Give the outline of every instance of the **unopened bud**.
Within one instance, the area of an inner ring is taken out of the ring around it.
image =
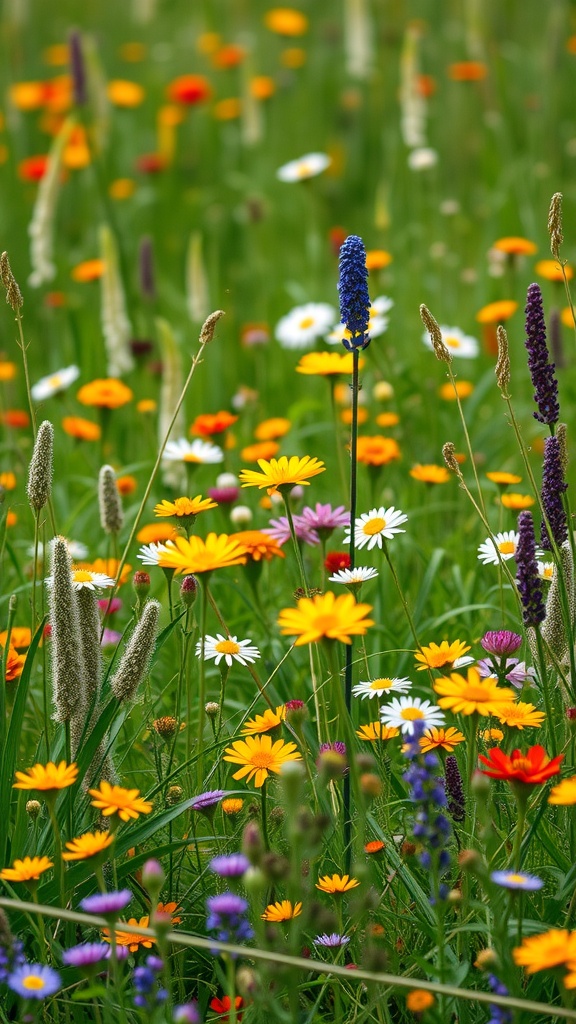
[[[256,972],[251,967],[243,966],[238,969],[236,976],[236,986],[239,994],[245,998],[253,997],[259,988],[259,978]]]
[[[474,872],[476,872],[483,867],[483,861],[481,855],[476,849],[467,849],[466,850],[462,850],[458,856],[458,865],[464,870]]]
[[[183,603],[187,608],[191,607],[194,603],[196,599],[198,590],[198,583],[197,579],[194,575],[190,574],[183,578],[180,588],[180,596]]]
[[[308,708],[304,702],[296,699],[286,702],[285,707],[285,721],[295,729],[299,729],[309,718]]]
[[[243,834],[242,843],[242,851],[254,867],[260,865],[265,848],[260,828],[257,822],[253,820],[246,824]]]
[[[142,875],[142,884],[152,898],[157,897],[160,893],[166,878],[165,873],[159,861],[155,859],[150,859],[143,864]]]
[[[491,786],[489,777],[480,771],[473,771],[470,785],[471,793],[480,798],[486,798],[490,791]]]
[[[366,796],[373,799],[379,797],[382,792],[382,782],[379,776],[373,773],[366,772],[361,775],[359,780],[362,793]]]
[[[173,785],[168,788],[166,795],[166,803],[169,805],[175,805],[179,803],[182,799],[184,795],[184,791],[182,787],[177,785]]]
[[[153,726],[154,730],[164,741],[169,742],[174,736],[177,730],[177,719],[172,716],[164,716],[153,721]]]
[[[141,570],[135,572],[132,581],[133,588],[139,598],[144,598],[148,593],[150,589],[151,583],[150,575],[146,572]]]
[[[216,718],[220,711],[220,705],[216,702],[207,702],[204,709],[206,714],[208,718],[212,719]]]
[[[479,951],[475,961],[474,966],[481,970],[489,971],[494,971],[499,965],[499,959],[495,951],[490,948],[486,948]]]
[[[28,800],[25,806],[26,812],[32,820],[36,820],[41,812],[41,805],[39,801],[35,800]]]

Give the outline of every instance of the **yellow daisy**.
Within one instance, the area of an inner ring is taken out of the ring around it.
[[[452,752],[455,746],[465,741],[465,736],[454,727],[445,728],[441,727],[429,727],[420,738],[419,742],[423,753],[426,753],[438,749],[443,749],[450,753]]]
[[[532,703],[517,702],[499,706],[495,711],[495,715],[502,724],[522,730],[525,726],[540,726],[546,717],[544,712],[538,711]]]
[[[211,532],[204,540],[194,535],[188,539],[179,537],[172,541],[167,541],[165,546],[166,550],[161,553],[158,564],[162,568],[173,568],[177,573],[192,574],[197,575],[206,572],[211,572],[217,569],[246,563],[246,555],[244,547],[226,534],[217,535]]]
[[[351,375],[353,370],[353,353],[340,354],[336,352],[311,352],[302,356],[295,370],[302,374],[328,376],[343,374]],[[365,361],[361,359],[358,364],[363,365]]]
[[[103,816],[112,816],[117,814],[122,821],[126,822],[132,819],[137,819],[140,814],[147,814],[152,810],[153,804],[140,797],[139,789],[128,789],[112,784],[102,779],[99,789],[89,789],[89,794],[94,798],[91,802],[94,807],[98,808]]]
[[[160,503],[155,506],[154,511],[157,517],[167,517],[171,516],[182,518],[191,516],[195,517],[201,512],[218,507],[216,502],[209,498],[203,498],[200,494],[193,498],[183,497],[178,497],[172,502],[165,499]]]
[[[347,875],[341,876],[335,873],[331,876],[327,875],[319,878],[319,880],[316,884],[316,888],[324,892],[331,894],[339,894],[361,885],[358,880]]]
[[[18,781],[14,783],[13,788],[46,792],[64,789],[71,785],[76,781],[78,774],[78,769],[75,763],[69,765],[63,760],[57,765],[51,762],[44,766],[38,763],[26,772],[17,771],[15,774]]]
[[[62,852],[62,858],[67,861],[84,860],[101,853],[113,844],[114,836],[108,832],[103,831],[94,833],[86,833],[81,836],[66,842],[66,846],[69,852]]]
[[[547,802],[554,805],[569,806],[576,804],[576,776],[572,776],[563,780],[552,788]]]
[[[308,644],[324,639],[339,640],[350,645],[352,635],[364,635],[369,627],[374,625],[374,621],[363,617],[370,612],[372,606],[357,602],[351,593],[336,597],[331,591],[311,598],[305,597],[300,599],[296,608],[286,608],[281,611],[277,622],[283,635],[296,635],[295,646]]]
[[[262,733],[269,731],[281,725],[285,717],[285,705],[277,706],[276,712],[269,708],[265,710],[264,714],[258,715],[246,722],[242,731],[242,735],[250,735]]]
[[[293,904],[287,900],[268,905],[261,917],[264,920],[271,922],[280,922],[290,920],[300,915],[302,910],[302,902],[297,902]]]
[[[478,670],[473,666],[468,669],[467,678],[457,673],[451,673],[450,677],[443,677],[435,680],[433,688],[440,696],[438,703],[441,708],[466,715],[477,713],[484,715],[498,714],[499,709],[504,705],[508,705],[514,702],[516,698],[515,692],[511,688],[500,687],[495,679],[491,677],[481,678]]]
[[[14,860],[12,868],[4,868],[0,873],[0,879],[5,881],[20,882],[25,882],[39,879],[41,874],[53,867],[53,862],[47,857],[28,857]]]
[[[295,484],[309,485],[309,478],[322,473],[325,469],[324,463],[315,458],[308,456],[301,457],[295,456],[290,457],[282,456],[278,459],[273,458],[269,461],[262,459],[258,460],[261,472],[244,469],[240,472],[239,478],[243,487],[256,486],[261,489],[266,487],[272,490],[291,489]]]
[[[419,662],[418,669],[420,671],[430,668],[441,668],[452,663],[470,650],[470,646],[464,642],[458,640],[451,643],[447,641],[443,640],[440,645],[432,643],[428,646],[423,646],[420,650],[415,652],[416,661]]]
[[[361,739],[373,742],[380,740],[384,741],[395,737],[400,734],[399,729],[395,727],[388,727],[382,724],[379,720],[365,725],[360,726],[356,733]]]
[[[570,932],[564,929],[552,929],[546,932],[524,938],[521,946],[514,948],[512,952],[514,961],[518,966],[523,966],[528,974],[560,966],[576,959],[576,932]]]
[[[296,744],[279,739],[273,743],[268,734],[253,736],[247,736],[246,740],[237,741],[225,750],[224,760],[241,766],[233,776],[235,780],[246,778],[247,783],[254,779],[255,788],[260,788],[266,780],[271,772],[279,774],[284,763],[295,760],[301,760],[301,756],[297,749]]]

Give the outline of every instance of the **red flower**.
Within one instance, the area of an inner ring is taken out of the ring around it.
[[[222,999],[215,997],[211,1000],[209,1006],[214,1012],[220,1015],[225,1014],[222,1018],[222,1024],[227,1024],[228,1020],[228,1012],[231,1007],[231,998],[226,994]],[[243,1004],[243,999],[239,996],[235,996],[235,1007],[237,1011]],[[238,1022],[240,1022],[242,1018],[241,1013],[237,1017]]]
[[[210,84],[204,76],[195,74],[187,74],[179,77],[172,81],[168,86],[166,91],[167,97],[171,102],[192,105],[205,101],[211,97],[212,91]]]
[[[331,573],[334,573],[342,569],[346,569],[350,567],[351,562],[349,554],[345,552],[329,552],[326,557],[324,564],[326,570]]]
[[[562,753],[551,760],[542,746],[537,745],[532,747],[524,754],[518,749],[513,750],[511,755],[507,755],[499,748],[494,748],[488,751],[488,756],[480,755],[480,760],[488,767],[481,772],[490,777],[503,780],[521,782],[531,785],[539,785],[560,772],[560,765],[564,757]]]

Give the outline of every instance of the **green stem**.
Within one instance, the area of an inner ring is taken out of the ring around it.
[[[296,535],[293,518],[288,495],[284,493],[284,487],[280,488],[282,494],[294,550],[301,580],[302,588],[307,597],[309,594],[309,589],[306,577],[304,565],[298,540]]]
[[[524,793],[516,794],[516,800],[518,811],[512,856],[512,862],[514,870],[518,872],[521,866],[521,846],[524,830],[527,808],[527,799]]]
[[[203,778],[203,750],[205,721],[204,717],[205,695],[205,644],[208,598],[209,600],[208,573],[201,573],[199,577],[202,589],[202,598],[200,632],[200,654],[199,677],[198,712],[197,743],[197,785],[200,786]]]
[[[262,785],[261,790],[262,823],[262,833],[265,849],[269,851],[269,845],[267,821],[267,785],[265,780]]]

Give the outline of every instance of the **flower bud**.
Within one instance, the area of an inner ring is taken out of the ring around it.
[[[190,608],[195,602],[198,590],[198,582],[195,576],[190,574],[183,578],[180,588],[180,596],[185,607]]]
[[[184,791],[182,787],[178,785],[173,785],[168,788],[166,795],[166,803],[169,805],[174,805],[180,802],[184,795]]]
[[[166,878],[165,873],[159,861],[155,859],[150,859],[143,864],[142,875],[142,883],[149,895],[153,898],[157,898],[160,893]]]
[[[242,851],[253,866],[258,866],[261,862],[263,853],[265,849],[260,827],[256,821],[252,820],[245,825],[242,841]]]
[[[236,973],[236,986],[239,994],[245,998],[253,997],[260,987],[259,977],[255,970],[247,966],[241,966]]]
[[[37,819],[41,811],[41,806],[40,801],[32,799],[27,801],[25,806],[26,812],[34,822]]]
[[[206,704],[204,709],[206,714],[209,719],[213,719],[217,717],[220,711],[220,706],[217,702],[211,701]]]
[[[285,721],[295,729],[299,729],[309,718],[308,708],[304,702],[300,700],[291,700],[285,703]]]
[[[253,514],[250,508],[244,505],[238,505],[230,511],[230,519],[233,525],[238,526],[245,526],[251,523],[253,518]]]
[[[499,967],[499,959],[495,951],[490,948],[486,948],[479,951],[475,961],[474,966],[481,970],[494,971]]]
[[[165,742],[169,743],[174,736],[177,730],[177,719],[172,716],[164,716],[153,721],[153,727],[155,731]]]
[[[138,597],[141,600],[146,597],[150,589],[151,582],[150,575],[146,572],[141,570],[135,572],[132,581],[132,586]]]
[[[380,796],[382,792],[382,782],[379,776],[374,773],[365,772],[361,775],[359,780],[362,793],[367,797],[374,799]]]

